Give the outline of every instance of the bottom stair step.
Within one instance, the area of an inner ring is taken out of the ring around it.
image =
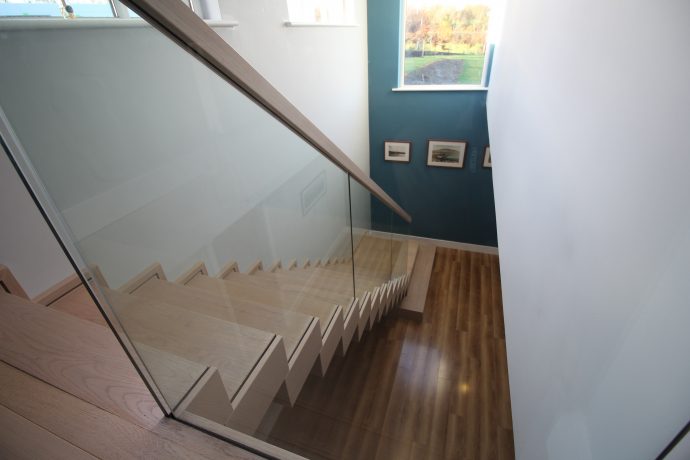
[[[258,330],[187,311],[174,306],[106,289],[105,294],[131,340],[196,363],[217,369],[225,394],[217,405],[225,405],[228,412],[225,416],[226,423],[231,423],[237,428],[250,433],[257,427],[285,378],[288,370],[287,359],[281,337]],[[241,421],[235,414],[236,410],[242,412]],[[223,418],[214,412],[213,416],[217,421]],[[216,389],[208,394],[223,395]],[[198,405],[194,407],[208,407],[208,405]],[[203,393],[200,388],[196,393]]]

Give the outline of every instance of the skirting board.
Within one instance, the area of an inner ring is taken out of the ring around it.
[[[81,279],[75,274],[73,274],[62,281],[44,291],[33,299],[33,302],[43,305],[48,306],[61,298],[73,290],[82,285]]]
[[[498,255],[499,251],[497,247],[450,241],[423,237],[418,236],[384,232],[373,230],[369,230],[370,234],[384,237],[387,235],[393,235],[395,238],[415,240],[421,243],[427,243],[439,247],[463,250],[471,252],[483,253],[487,254]]]
[[[0,290],[4,291],[10,294],[29,300],[29,298],[24,289],[16,279],[10,270],[5,265],[0,265]]]

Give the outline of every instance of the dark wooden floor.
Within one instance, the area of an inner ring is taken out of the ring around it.
[[[284,408],[266,439],[270,442],[313,459],[468,459],[514,459],[512,428],[498,257],[489,255],[439,248],[436,254],[423,323],[390,315],[348,350],[347,356],[334,359],[325,378],[310,376],[294,408]]]

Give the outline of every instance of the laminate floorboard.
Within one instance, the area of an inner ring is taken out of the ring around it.
[[[514,460],[513,439],[498,256],[438,247],[435,259],[422,323],[390,314],[358,343],[353,343],[345,357],[335,357],[325,377],[310,376],[294,408],[282,407],[272,427],[264,429],[262,437],[272,443],[313,459],[425,459]]]

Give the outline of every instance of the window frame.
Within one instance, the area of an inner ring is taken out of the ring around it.
[[[72,3],[79,5],[79,2],[70,2],[69,5],[66,1],[58,0],[48,0],[38,4],[54,5],[61,14],[48,16],[42,15],[25,14],[23,15],[0,15],[0,19],[10,20],[15,19],[25,20],[30,19],[36,19],[47,20],[54,19],[59,20],[66,19],[62,10],[66,6],[71,6]],[[115,0],[103,0],[102,6],[108,6],[110,10],[110,16],[78,16],[74,19],[105,20],[114,19],[118,17],[118,13],[115,4]],[[36,2],[27,1],[15,2],[12,4],[20,5],[35,4]]]
[[[343,4],[343,12],[342,17],[337,20],[325,21],[317,21],[312,19],[308,19],[305,14],[300,13],[296,13],[297,8],[293,3],[300,0],[286,0],[287,13],[288,19],[283,23],[287,27],[356,27],[356,8],[354,0],[341,0]],[[326,1],[324,0],[316,0],[319,1]],[[303,10],[303,8],[298,9]]]
[[[110,7],[111,15],[107,16],[79,17],[73,18],[80,20],[86,19],[91,21],[96,20],[131,19],[140,19],[138,15],[132,11],[118,0],[104,0],[104,5],[106,4]],[[0,15],[0,19],[5,20],[21,19],[22,20],[34,19],[47,20],[62,20],[67,19],[62,15],[49,16],[35,15],[7,16]],[[194,12],[201,17],[202,6],[194,3],[201,0],[180,0]],[[59,9],[63,7],[64,2],[61,0],[49,0],[44,3],[54,5]],[[16,4],[28,4],[33,2],[27,0]],[[69,2],[69,4],[74,3],[78,4],[78,1],[74,2]],[[215,4],[218,5],[217,0],[215,0]]]
[[[499,5],[492,6],[491,14],[487,28],[486,49],[482,72],[481,80],[479,84],[452,84],[430,85],[405,85],[404,80],[405,48],[407,0],[400,0],[399,34],[398,67],[398,79],[397,86],[391,90],[397,92],[408,92],[425,91],[429,92],[448,91],[488,91],[489,79],[490,74],[489,71],[493,57],[496,41],[495,36],[496,23],[501,21],[502,17],[500,13],[501,9]]]

